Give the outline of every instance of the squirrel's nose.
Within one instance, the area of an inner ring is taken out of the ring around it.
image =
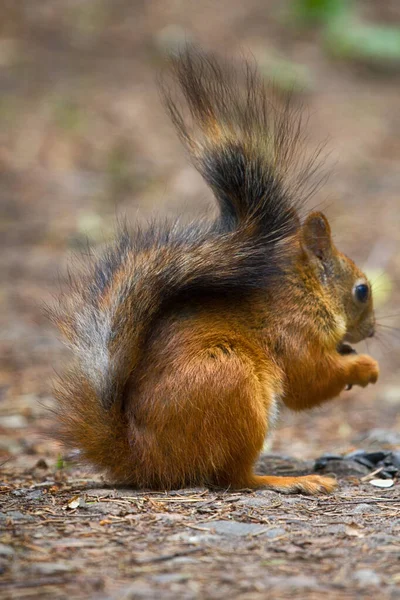
[[[372,338],[373,337],[375,333],[375,329],[372,329],[368,335],[369,338]]]

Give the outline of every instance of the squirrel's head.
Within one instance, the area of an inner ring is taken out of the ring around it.
[[[355,264],[352,260],[337,250],[332,240],[330,226],[325,216],[319,212],[314,212],[309,215],[302,227],[302,246],[307,256],[308,261],[315,275],[319,280],[328,300],[335,313],[339,312],[339,316],[344,320],[346,330],[342,341],[356,343],[368,337],[373,337],[375,330],[375,322],[371,286],[366,276]]]

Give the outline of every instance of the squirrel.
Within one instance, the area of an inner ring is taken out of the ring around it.
[[[245,62],[243,82],[232,67],[196,48],[187,47],[170,60],[169,80],[160,82],[164,103],[193,163],[214,194],[219,211],[215,218],[187,224],[156,222],[130,232],[124,224],[113,244],[99,255],[91,255],[81,273],[72,276],[50,315],[73,352],[73,362],[55,385],[57,436],[68,448],[79,449],[79,458],[104,473],[110,482],[139,488],[166,489],[203,485],[235,489],[264,488],[286,493],[330,493],[337,486],[334,477],[315,475],[292,477],[255,475],[254,466],[281,403],[296,411],[316,406],[356,384],[363,387],[378,381],[379,365],[371,356],[357,354],[350,345],[374,335],[375,321],[370,283],[362,271],[334,246],[327,218],[320,212],[302,213],[317,161],[304,159],[301,117],[288,100],[279,110],[271,100],[270,89],[253,65]]]

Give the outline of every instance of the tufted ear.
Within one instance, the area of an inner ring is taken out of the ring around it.
[[[302,245],[305,250],[322,261],[328,260],[332,253],[332,243],[330,226],[325,216],[320,212],[312,212],[307,218],[302,227]]]

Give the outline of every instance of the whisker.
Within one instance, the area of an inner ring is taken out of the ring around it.
[[[381,273],[372,280],[370,280],[370,285],[372,290],[380,289],[377,285],[382,276],[386,274],[386,272],[384,271]],[[385,281],[379,283],[382,284],[389,283],[389,285],[398,285],[400,281],[400,280],[393,279],[388,277],[389,278]],[[390,291],[392,290],[387,290]]]
[[[400,347],[400,336],[399,332],[388,331],[384,330],[380,330],[379,333],[379,338],[384,341],[390,345],[391,350],[396,349]]]
[[[379,323],[376,323],[376,326],[386,329],[394,331],[400,332],[400,328],[392,326]]]
[[[385,270],[383,270],[379,273],[378,273],[374,279],[370,281],[371,287],[373,287],[380,278],[385,274]]]
[[[383,336],[379,335],[375,335],[374,340],[376,340],[384,351],[384,353],[389,353],[393,349],[392,345],[389,345],[389,341],[383,338]]]
[[[380,287],[376,288],[373,288],[372,290],[372,294],[376,296],[377,292],[378,292],[381,294],[390,294],[393,292],[393,288],[385,288]]]
[[[386,343],[390,344],[391,348],[395,347],[394,346],[398,347],[400,342],[400,336],[393,335],[389,335],[391,334],[387,332],[383,332],[387,335],[380,335],[380,339],[383,339]]]

